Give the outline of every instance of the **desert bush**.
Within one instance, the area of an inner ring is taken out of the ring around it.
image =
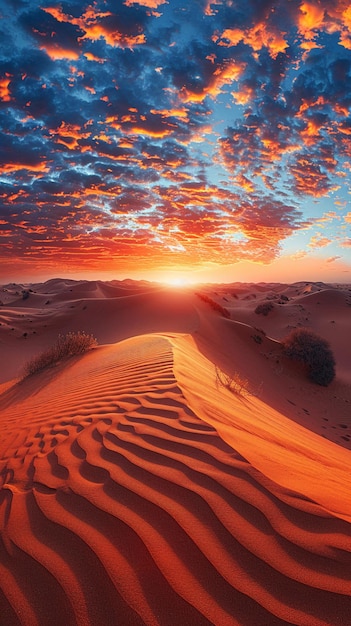
[[[217,366],[215,366],[216,380],[216,384],[217,388],[220,386],[224,387],[234,394],[240,396],[244,398],[251,396],[260,397],[263,387],[263,382],[253,388],[251,387],[249,382],[246,378],[236,371],[232,374],[228,374],[224,372]]]
[[[323,386],[326,386],[331,383],[335,376],[335,360],[331,349],[327,341],[309,329],[301,328],[292,331],[282,342],[284,354],[289,357],[302,363],[307,367],[309,378],[314,382]]]
[[[261,314],[265,316],[267,316],[270,311],[273,310],[274,306],[273,302],[265,301],[256,306],[255,311],[256,314]]]
[[[230,312],[224,307],[205,294],[198,292],[197,291],[195,295],[196,295],[202,300],[208,304],[214,310],[218,312],[224,317],[228,319],[230,319]]]
[[[253,334],[255,335],[252,335],[252,338],[256,343],[261,344],[263,341],[262,335],[257,334]]]
[[[249,383],[247,379],[242,376],[237,372],[235,372],[231,375],[223,372],[217,365],[215,369],[216,373],[216,382],[217,386],[222,386],[226,388],[233,393],[237,395],[245,396],[250,395],[249,387]]]
[[[29,360],[24,368],[23,375],[23,379],[57,363],[67,357],[81,354],[98,344],[93,335],[89,335],[84,332],[79,331],[77,332],[70,332],[65,335],[59,335],[54,345],[45,351]]]

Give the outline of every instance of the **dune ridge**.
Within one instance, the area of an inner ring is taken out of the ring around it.
[[[118,615],[118,623],[129,625],[177,625],[270,626],[290,624],[305,626],[346,625],[350,610],[350,527],[342,513],[343,493],[340,484],[341,476],[336,457],[330,462],[340,510],[337,514],[304,493],[285,488],[245,456],[239,435],[244,421],[242,400],[231,397],[230,412],[225,390],[216,390],[214,377],[208,378],[208,390],[200,404],[197,377],[214,366],[196,350],[189,335],[144,335],[97,349],[56,369],[55,374],[44,372],[38,376],[35,395],[27,390],[34,384],[30,378],[16,387],[16,402],[8,402],[2,414],[0,519],[2,541],[0,547],[1,579],[0,612],[7,626],[85,625],[102,626]],[[218,425],[218,415],[231,419],[239,407],[235,432],[228,445]],[[217,394],[216,429],[209,419],[213,388]],[[323,442],[329,450],[349,453],[329,442]],[[271,423],[278,416],[270,414]]]
[[[238,450],[255,466],[282,486],[291,489],[295,488],[307,498],[314,499],[333,514],[341,516],[351,522],[351,503],[348,496],[351,491],[351,478],[349,472],[350,453],[317,435],[295,422],[283,416],[254,395],[243,397],[234,394],[216,383],[215,365],[199,353],[192,337],[184,336],[170,339],[174,348],[175,370],[178,382],[187,400],[188,405],[205,421],[215,427],[219,434],[229,445]],[[203,379],[207,381],[206,388],[203,384]],[[196,362],[196,367],[191,366]]]

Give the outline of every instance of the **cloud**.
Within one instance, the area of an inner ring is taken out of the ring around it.
[[[192,84],[187,86],[183,85],[180,97],[185,102],[203,102],[208,97],[216,100],[225,85],[231,85],[236,83],[242,74],[244,69],[244,64],[234,61],[226,60],[221,64],[215,64],[208,59],[207,73],[204,67],[204,73],[202,77],[198,75],[198,68],[194,79],[191,75],[190,82]]]
[[[348,46],[351,30],[351,14],[347,3],[340,0],[317,3],[250,2],[243,8],[240,3],[140,0],[81,2],[70,0],[60,3],[10,0],[4,9],[7,27],[1,24],[2,48],[0,59],[0,218],[6,255],[16,254],[24,259],[77,259],[77,264],[107,265],[110,258],[151,262],[197,262],[245,259],[267,262],[279,255],[285,240],[309,223],[317,222],[312,201],[348,191],[348,159],[350,160],[351,59]],[[345,227],[351,222],[344,203],[340,208],[340,221]],[[327,237],[314,235],[308,248],[327,244]],[[349,246],[339,234],[340,248]],[[334,228],[334,217],[327,223]]]
[[[341,259],[342,257],[339,255],[335,255],[337,256],[330,257],[326,259],[326,263],[333,263],[337,260]]]
[[[323,236],[319,233],[311,237],[310,243],[308,244],[310,248],[314,249],[317,248],[325,247],[331,244],[332,240],[328,237]]]
[[[167,3],[167,0],[125,0],[124,4],[127,6],[132,6],[136,4],[145,7],[149,8],[156,9],[161,5]]]
[[[70,25],[75,27],[79,30],[81,34],[77,39],[78,43],[87,40],[94,42],[102,38],[110,46],[114,47],[116,46],[133,48],[135,46],[145,43],[145,36],[143,32],[143,19],[140,19],[140,13],[133,11],[134,12],[124,10],[123,6],[117,11],[113,10],[101,11],[97,10],[97,3],[87,7],[83,13],[77,17],[63,11],[61,7],[49,7],[43,8],[43,11],[52,17],[56,22],[60,24],[59,31],[64,32],[62,25]],[[124,5],[128,7],[138,4],[145,6],[149,6],[146,1],[131,3],[125,2]]]
[[[318,4],[308,2],[304,2],[299,6],[298,24],[299,32],[306,40],[314,39],[318,34],[319,29],[323,26],[325,15],[325,10],[323,6]]]
[[[351,247],[351,238],[346,238],[348,239],[344,239],[340,244],[341,247],[343,248],[347,248]]]
[[[266,48],[273,59],[276,59],[279,53],[284,53],[289,46],[289,43],[279,31],[274,29],[270,29],[266,22],[256,23],[251,29],[241,30],[237,28],[227,29],[224,30],[217,41],[218,45],[229,47],[236,46],[241,42],[252,48],[254,53]]]
[[[326,195],[330,188],[330,182],[327,172],[322,168],[321,164],[313,160],[309,155],[305,154],[298,157],[290,166],[290,172],[294,180],[294,185],[298,193],[321,197]]]
[[[4,102],[9,102],[11,99],[11,95],[10,91],[9,86],[11,82],[11,75],[7,73],[1,78],[0,79],[0,99]]]

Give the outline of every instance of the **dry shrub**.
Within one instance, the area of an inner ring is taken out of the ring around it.
[[[54,345],[37,356],[28,361],[24,368],[23,378],[34,374],[61,361],[64,358],[76,355],[81,354],[97,345],[97,342],[93,335],[89,335],[84,332],[79,331],[77,332],[70,332],[65,335],[59,335]]]
[[[258,334],[255,334],[251,336],[254,341],[259,344],[261,344],[263,342],[263,338],[262,335]]]
[[[269,312],[273,310],[274,306],[273,302],[265,301],[256,306],[255,311],[256,314],[261,314],[265,316],[267,316]]]
[[[248,380],[242,376],[237,372],[235,372],[231,375],[223,372],[217,365],[215,369],[216,373],[216,385],[224,387],[236,395],[244,396],[245,397],[250,395],[249,384]]]
[[[195,295],[196,295],[202,300],[208,304],[214,310],[218,312],[225,318],[230,319],[230,312],[224,307],[205,294],[198,292],[197,291]]]
[[[285,355],[304,364],[307,368],[309,377],[312,381],[320,385],[326,386],[331,383],[335,376],[335,360],[331,349],[327,341],[309,329],[301,328],[292,331],[282,342],[283,350]]]

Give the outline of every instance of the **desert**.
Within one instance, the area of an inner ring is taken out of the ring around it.
[[[292,624],[299,626],[349,626],[351,610],[350,556],[351,488],[350,466],[351,450],[350,285],[312,282],[207,284],[174,287],[134,280],[91,281],[59,278],[40,283],[3,284],[1,288],[0,325],[1,370],[0,515],[0,626],[103,626],[108,624],[162,626],[270,626]],[[335,358],[335,378],[326,386],[311,382],[302,366],[282,354],[283,338],[296,328],[309,328],[328,341]],[[24,377],[26,363],[53,345],[59,335],[81,332],[94,336],[98,344],[82,354],[67,357]],[[272,303],[267,314],[256,313],[259,304]]]
[[[0,626],[351,626],[351,4],[346,0],[9,0],[0,3]]]

